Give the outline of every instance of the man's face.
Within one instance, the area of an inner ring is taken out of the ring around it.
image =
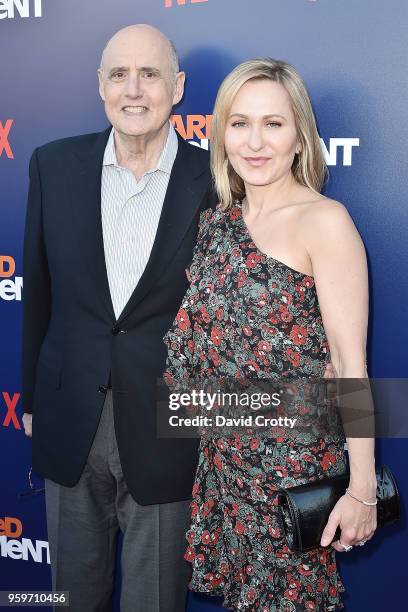
[[[153,135],[161,130],[169,118],[173,105],[180,101],[183,93],[185,75],[181,71],[176,75],[172,68],[170,52],[167,40],[154,30],[141,28],[140,30],[121,32],[112,39],[104,53],[102,68],[98,72],[100,94],[105,103],[105,111],[110,122],[119,134],[136,137]]]

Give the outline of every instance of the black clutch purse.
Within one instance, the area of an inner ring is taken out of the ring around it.
[[[300,553],[320,546],[320,540],[330,514],[333,508],[348,486],[350,473],[339,476],[327,478],[294,487],[279,490],[278,501],[288,546],[292,550]],[[377,487],[377,526],[382,527],[397,521],[400,517],[400,498],[395,479],[388,466],[376,467]],[[338,539],[340,535],[340,529],[338,526],[334,539]]]

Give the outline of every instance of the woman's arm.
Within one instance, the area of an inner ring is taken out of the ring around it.
[[[306,248],[311,260],[318,298],[331,355],[331,360],[339,378],[367,378],[366,361],[366,347],[368,312],[368,278],[365,251],[360,237],[345,207],[337,202],[327,199],[315,204],[303,215],[301,233]],[[349,489],[352,494],[360,499],[371,501],[375,499],[376,491],[375,461],[374,454],[374,438],[362,438],[348,437],[347,442],[350,467],[350,478]],[[354,528],[348,526],[348,536],[342,532],[342,543],[358,541],[362,532],[360,522],[365,522],[364,533],[368,524],[373,525],[373,518],[375,511],[346,495],[360,517],[352,521]],[[325,531],[327,536],[331,536],[334,523],[334,518]]]

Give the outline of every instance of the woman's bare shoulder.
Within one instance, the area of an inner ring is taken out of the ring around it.
[[[308,202],[303,206],[299,216],[302,223],[308,226],[308,228],[313,227],[318,231],[334,229],[340,230],[354,225],[349,213],[345,205],[338,201],[324,196],[317,196],[315,199]]]
[[[316,247],[324,244],[329,245],[333,248],[340,244],[344,247],[347,245],[361,243],[361,238],[351,217],[345,205],[336,200],[323,196],[305,206],[301,214],[299,226],[302,237],[305,243],[310,247]]]
[[[311,198],[307,203],[306,201],[302,211],[305,216],[317,216],[321,214],[328,218],[334,215],[344,214],[348,215],[348,212],[346,206],[340,202],[320,194],[316,194],[316,198]]]

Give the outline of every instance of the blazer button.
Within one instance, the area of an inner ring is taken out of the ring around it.
[[[107,393],[107,387],[101,386],[100,385],[98,389],[100,393],[105,394]]]
[[[112,334],[114,335],[118,335],[120,332],[121,331],[119,327],[118,326],[114,326],[111,331]]]

